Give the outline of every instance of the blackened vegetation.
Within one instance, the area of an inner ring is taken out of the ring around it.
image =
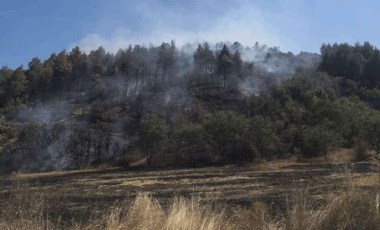
[[[22,66],[13,70],[6,67],[0,68],[0,97],[1,113],[0,128],[1,134],[0,171],[32,171],[87,167],[106,163],[129,166],[144,165],[148,167],[190,165],[201,165],[251,162],[256,158],[286,157],[292,155],[302,155],[306,157],[326,155],[329,150],[341,147],[356,148],[359,142],[361,150],[372,149],[380,153],[380,114],[378,110],[380,103],[380,51],[368,43],[352,45],[322,45],[321,55],[305,53],[295,54],[280,52],[278,48],[270,48],[263,46],[244,47],[237,43],[177,47],[174,41],[159,46],[131,46],[114,54],[108,53],[102,47],[87,54],[76,47],[69,52],[63,51],[58,54],[53,54],[44,62],[35,57],[25,70]]]

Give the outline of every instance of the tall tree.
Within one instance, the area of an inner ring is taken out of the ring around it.
[[[105,49],[102,46],[97,49],[98,50],[92,51],[90,52],[89,57],[91,63],[92,79],[97,82],[99,82],[104,75],[106,74],[107,70],[107,54]]]
[[[158,62],[162,69],[162,82],[165,82],[167,79],[171,83],[175,73],[174,74],[175,67],[177,60],[177,55],[178,55],[176,46],[174,40],[172,40],[170,44],[168,43],[164,43],[160,46],[159,53]]]
[[[201,81],[203,77],[209,77],[209,80],[211,84],[213,80],[213,78],[215,61],[215,57],[213,52],[210,48],[209,44],[204,42],[203,46],[199,44],[197,49],[194,53],[193,57],[194,61],[194,65],[195,65],[198,82]]]
[[[211,49],[208,43],[206,43],[208,42],[204,43],[203,58],[205,63],[207,74],[208,74],[210,79],[210,83],[213,84],[214,79],[215,65],[216,59],[214,53]]]
[[[69,90],[68,85],[69,87],[70,81],[72,79],[70,79],[72,71],[72,65],[70,60],[65,50],[64,50],[58,54],[55,60],[54,65],[53,71],[54,75],[53,84],[55,89],[60,91],[61,93],[65,90]]]
[[[203,54],[204,50],[202,45],[200,44],[199,44],[197,49],[194,53],[193,57],[194,61],[194,66],[196,70],[197,78],[198,83],[201,79],[203,72],[203,65],[204,67],[203,58]]]
[[[79,85],[82,89],[83,90],[86,78],[88,74],[88,65],[89,63],[88,58],[86,54],[82,52],[78,46],[77,46],[73,48],[69,54],[69,58],[72,65],[72,70],[73,80],[75,80],[79,81]]]
[[[380,84],[380,51],[376,49],[367,61],[364,71],[364,77],[368,83],[370,85],[375,86],[379,86]]]
[[[14,71],[6,66],[3,66],[0,70],[0,104],[3,105],[4,105],[9,97],[9,95],[7,95],[7,85],[12,76]]]
[[[232,58],[233,64],[233,68],[235,73],[238,77],[242,77],[243,73],[243,65],[244,63],[242,59],[241,54],[239,51],[240,50],[236,50]]]
[[[232,72],[233,68],[233,62],[228,48],[227,45],[224,44],[222,49],[217,59],[217,73],[223,76],[223,86],[226,87],[227,87],[227,82],[229,74]]]
[[[30,61],[28,65],[29,69],[26,73],[27,79],[29,83],[28,89],[28,93],[32,98],[41,96],[42,91],[41,78],[43,77],[44,73],[44,68],[43,64],[39,58],[33,58],[31,62]]]
[[[8,94],[13,98],[22,96],[22,95],[25,91],[27,87],[27,83],[26,76],[24,72],[22,65],[21,67],[18,67],[13,73],[10,79],[8,91]]]

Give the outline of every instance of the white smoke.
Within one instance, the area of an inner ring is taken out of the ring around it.
[[[49,124],[60,122],[65,122],[70,116],[71,109],[67,101],[62,99],[52,100],[48,102],[38,103],[34,105],[25,106],[19,106],[15,114],[15,122],[26,124],[40,125]]]
[[[175,39],[178,45],[183,45],[189,42],[197,41],[202,42],[206,41],[214,43],[228,41],[238,41],[245,44],[254,44],[256,40],[271,46],[276,45],[285,46],[280,39],[276,30],[266,21],[264,16],[258,8],[254,8],[249,4],[242,4],[234,9],[228,9],[224,15],[217,19],[215,23],[206,28],[190,29],[185,29],[175,23],[183,17],[181,14],[176,15],[173,11],[170,16],[166,16],[155,9],[141,5],[136,9],[144,12],[144,15],[149,15],[149,20],[158,21],[149,32],[145,32],[144,34],[140,34],[128,28],[118,28],[110,35],[105,35],[101,33],[91,33],[86,35],[77,42],[71,44],[69,49],[77,45],[88,52],[102,46],[111,52],[115,52],[120,48],[125,48],[132,44],[143,44],[148,45],[152,44],[156,45],[169,40]],[[204,23],[208,23],[206,20]]]

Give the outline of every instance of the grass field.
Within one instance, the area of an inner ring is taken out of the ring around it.
[[[27,174],[16,173],[0,178],[0,198],[2,209],[19,206],[19,211],[33,207],[39,202],[44,210],[44,218],[61,223],[65,226],[81,223],[112,213],[111,208],[128,201],[132,202],[136,196],[157,201],[164,210],[169,210],[173,201],[179,198],[190,201],[196,200],[200,206],[204,205],[215,208],[230,216],[237,210],[249,209],[258,204],[265,206],[265,210],[274,222],[285,221],[287,214],[294,205],[294,199],[300,199],[307,200],[308,206],[316,210],[320,207],[325,207],[335,197],[341,194],[353,191],[375,197],[380,185],[379,169],[376,164],[366,162],[358,163],[333,163],[321,161],[317,163],[301,162],[294,160],[278,160],[267,163],[262,163],[253,165],[212,167],[193,169],[141,170],[130,171],[120,168],[93,169],[73,171],[63,171]]]

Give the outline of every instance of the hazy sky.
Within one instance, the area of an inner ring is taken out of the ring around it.
[[[159,0],[1,0],[0,9],[0,66],[5,65],[15,67],[22,64],[26,65],[33,57],[47,58],[52,52],[58,52],[64,49],[68,50],[77,44],[87,51],[102,45],[110,51],[115,51],[119,48],[125,48],[131,43],[147,44],[152,43],[158,44],[173,39],[179,44],[196,40],[216,42],[225,41],[238,41],[245,45],[252,45],[257,41],[262,44],[279,46],[282,51],[292,51],[296,53],[301,50],[315,52],[319,52],[319,48],[323,42],[346,42],[350,43],[368,41],[380,47],[380,30],[378,29],[380,2],[375,0],[303,0]]]

